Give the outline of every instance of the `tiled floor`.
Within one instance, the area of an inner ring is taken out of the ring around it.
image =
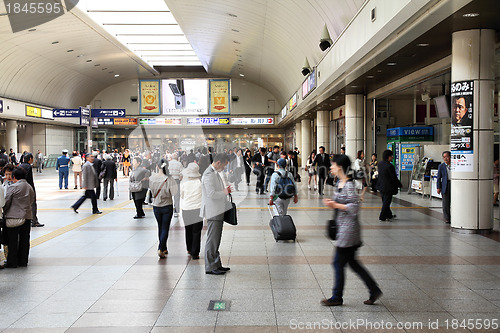
[[[128,199],[126,178],[119,178],[119,196],[112,201],[98,201],[103,215],[91,215],[90,202],[85,203],[77,215],[68,208],[81,194],[81,190],[58,190],[56,175],[48,170],[42,175],[36,175],[40,221],[47,226],[32,230],[32,249],[28,268],[0,270],[0,331],[10,332],[293,332],[301,329],[311,332],[328,330],[340,332],[387,332],[391,326],[391,332],[497,332],[500,319],[500,244],[497,240],[478,235],[462,235],[450,232],[449,227],[443,223],[439,200],[423,200],[417,195],[399,194],[393,206],[398,218],[395,222],[380,224],[378,218],[381,201],[379,197],[368,193],[361,212],[364,245],[359,252],[359,257],[380,285],[385,294],[374,307],[361,303],[368,297],[365,285],[348,269],[343,307],[322,307],[318,301],[331,295],[333,272],[331,265],[334,243],[325,236],[325,223],[332,213],[323,207],[316,193],[307,190],[306,184],[301,183],[299,204],[291,206],[290,212],[298,229],[297,242],[275,242],[268,226],[267,196],[256,196],[253,187],[247,192],[236,192],[235,198],[239,208],[239,225],[235,227],[225,224],[220,251],[224,262],[232,270],[224,276],[205,275],[203,260],[191,261],[186,253],[182,223],[175,218],[168,243],[169,255],[165,261],[157,258],[157,230],[151,208],[146,209],[146,220],[133,220],[134,206]],[[210,300],[226,300],[231,303],[228,312],[207,311]]]

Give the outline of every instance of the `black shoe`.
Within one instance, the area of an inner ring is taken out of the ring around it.
[[[392,217],[388,218],[392,220],[393,219],[397,219],[397,215],[392,215]]]
[[[193,255],[192,258],[194,260],[199,260],[200,259],[199,255]]]
[[[34,222],[36,223],[32,223],[32,227],[45,227],[43,226],[45,225],[38,222]]]
[[[93,214],[102,214],[102,211],[94,211]]]
[[[107,199],[108,198],[103,198],[103,201],[106,201]]]
[[[73,206],[72,206],[69,208],[74,209],[72,210],[76,213],[78,213],[77,208],[76,208]]]
[[[218,267],[218,270],[225,272],[230,271],[230,268],[228,267],[224,267],[220,266],[222,267]]]
[[[371,296],[370,297],[369,299],[363,302],[364,304],[369,305],[373,305],[377,299],[378,300],[383,294],[382,291],[379,290]]]
[[[217,275],[223,275],[227,273],[225,271],[221,271],[217,269],[216,270],[208,271],[207,270],[206,274]]]
[[[141,219],[145,217],[146,216],[139,216],[137,215],[132,218],[137,219]]]
[[[339,306],[343,305],[343,302],[344,301],[332,298],[331,298],[329,299],[324,299],[320,301],[321,305],[326,306]]]
[[[74,189],[77,189],[77,186],[75,186]]]

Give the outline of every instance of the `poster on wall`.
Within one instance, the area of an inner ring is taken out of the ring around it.
[[[139,88],[140,92],[140,111],[139,109],[141,115],[159,115],[161,111],[160,90],[160,80],[140,80],[140,84]]]
[[[453,171],[460,172],[472,172],[474,159],[473,150],[473,105],[474,81],[461,81],[451,83],[451,135],[450,139],[451,151],[451,167]]]
[[[162,80],[161,87],[162,115],[206,115],[208,112],[208,80],[204,79],[195,79],[179,80]]]
[[[420,146],[417,144],[402,144],[401,147],[401,166],[400,170],[403,171],[412,171],[413,169],[414,161],[416,150],[416,148]]]
[[[209,89],[210,104],[209,113],[212,114],[230,114],[230,79],[214,79],[209,81]]]

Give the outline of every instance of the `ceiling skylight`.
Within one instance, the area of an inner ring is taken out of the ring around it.
[[[124,45],[152,66],[201,66],[201,63],[169,9],[163,0],[145,0],[141,1],[135,0],[80,0],[77,6],[93,20],[114,36]]]

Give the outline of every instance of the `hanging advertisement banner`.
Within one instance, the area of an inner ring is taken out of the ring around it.
[[[137,125],[138,123],[138,122],[137,118],[113,118],[114,122],[114,125],[126,125],[124,126]]]
[[[32,117],[41,118],[41,108],[34,107],[32,106],[27,106],[26,104],[26,116]]]
[[[140,88],[139,86],[140,94],[140,111],[139,109],[141,115],[159,115],[161,111],[160,88],[160,80],[140,80]]]
[[[209,114],[230,114],[230,79],[214,79],[209,81],[209,91],[210,103]]]
[[[412,171],[413,169],[416,150],[419,146],[418,144],[401,144],[401,166],[400,170],[403,171]]]
[[[472,172],[474,159],[473,150],[473,105],[474,85],[474,81],[461,81],[451,83],[451,97],[452,101],[451,106],[452,107],[451,114],[451,135],[450,139],[451,157],[451,167],[453,171],[460,172]]]
[[[187,118],[187,125],[193,126],[198,125],[196,126],[215,125],[229,125],[230,123],[230,119],[228,118],[216,118],[203,117],[199,118]]]
[[[288,105],[288,109],[290,113],[297,105],[297,94],[294,94],[290,100],[289,99]]]
[[[270,125],[274,124],[274,118],[231,118],[231,124],[234,125]]]
[[[139,125],[175,125],[177,126],[182,125],[182,118],[140,118],[139,121]]]

